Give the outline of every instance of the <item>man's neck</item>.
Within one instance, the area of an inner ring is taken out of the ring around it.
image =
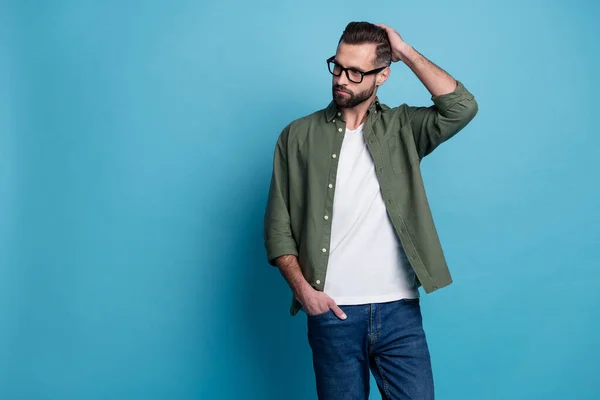
[[[368,114],[368,110],[371,104],[375,98],[375,94],[367,100],[360,104],[352,108],[348,108],[342,109],[346,123],[347,129],[354,130],[358,128],[366,119]]]

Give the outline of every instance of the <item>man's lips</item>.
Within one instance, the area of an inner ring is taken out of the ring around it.
[[[335,92],[339,94],[349,94],[349,93],[340,89],[335,89]]]

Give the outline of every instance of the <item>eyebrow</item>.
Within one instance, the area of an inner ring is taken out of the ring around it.
[[[365,71],[358,67],[352,66],[345,67],[334,58],[333,62],[343,67],[348,69],[352,69],[356,70],[360,72],[365,72]]]

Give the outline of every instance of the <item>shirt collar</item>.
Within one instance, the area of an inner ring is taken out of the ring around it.
[[[343,114],[340,109],[336,106],[335,102],[332,100],[327,107],[325,111],[327,122],[331,122],[336,116],[342,118],[343,118]],[[371,114],[377,111],[382,111],[383,109],[379,101],[378,97],[376,97],[371,104],[369,108],[369,113]]]

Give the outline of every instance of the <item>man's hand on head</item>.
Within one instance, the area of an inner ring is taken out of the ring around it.
[[[410,46],[406,44],[399,33],[394,29],[384,24],[374,24],[381,28],[386,30],[391,47],[392,53],[392,62],[404,61],[404,55]]]

